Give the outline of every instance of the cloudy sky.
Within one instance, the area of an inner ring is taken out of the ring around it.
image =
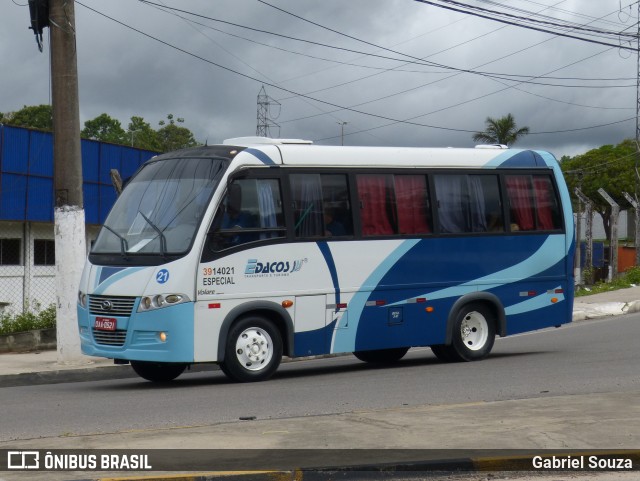
[[[153,4],[132,0],[83,0],[75,3],[81,123],[104,112],[120,120],[125,128],[132,115],[142,116],[154,126],[169,113],[182,118],[200,142],[216,143],[230,137],[255,135],[257,124],[257,98],[263,84],[270,101],[271,136],[308,139],[321,144],[339,144],[344,130],[344,145],[440,146],[473,147],[472,132],[484,129],[485,118],[513,114],[519,126],[529,126],[531,133],[515,147],[546,149],[559,156],[572,155],[635,136],[637,58],[634,44],[615,34],[637,32],[637,2],[621,0],[459,0],[463,4],[491,11],[472,10],[476,15],[448,10],[429,3],[459,8],[448,1],[378,0],[153,0]],[[29,25],[28,0],[0,0],[0,112],[14,111],[26,105],[50,104],[49,30],[45,30],[43,54],[39,52]],[[502,18],[511,24],[480,18],[478,14]],[[528,17],[537,30],[521,28]]]

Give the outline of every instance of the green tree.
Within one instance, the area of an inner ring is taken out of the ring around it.
[[[127,144],[127,136],[125,131],[122,127],[120,121],[111,117],[107,113],[103,113],[91,120],[87,120],[84,124],[84,128],[81,132],[81,136],[89,139],[118,144]]]
[[[511,145],[525,135],[529,133],[529,127],[518,128],[511,112],[505,116],[497,119],[487,117],[485,123],[486,127],[484,132],[476,132],[473,136],[473,141],[491,144],[496,144]]]
[[[93,119],[86,121],[80,135],[85,138],[159,152],[164,152],[199,145],[193,134],[188,128],[178,125],[184,123],[184,118],[174,118],[174,114],[168,114],[165,120],[159,122],[159,129],[154,129],[142,116],[132,116],[126,130],[124,130],[119,120],[113,118],[105,112]],[[0,123],[17,126],[52,131],[52,109],[50,105],[40,105],[36,106],[24,106],[21,110],[14,112],[0,112]]]
[[[157,131],[153,129],[149,123],[145,121],[143,117],[137,116],[132,116],[126,133],[129,140],[129,145],[142,149],[161,152],[161,143]]]
[[[575,187],[580,187],[581,191],[593,202],[594,210],[601,215],[607,240],[611,238],[611,207],[597,191],[602,188],[624,209],[628,204],[624,197],[623,192],[634,193],[636,184],[635,177],[636,148],[635,143],[631,138],[617,145],[606,145],[574,157],[562,157],[561,166],[575,205],[577,205],[577,200],[574,193]]]
[[[184,119],[180,118],[174,119],[173,114],[168,114],[167,118],[168,122],[162,121],[159,122],[160,128],[157,133],[161,144],[161,151],[166,152],[183,148],[192,147],[198,145],[191,131],[185,127],[178,126],[176,123],[183,123]]]
[[[0,121],[8,125],[31,128],[49,131],[53,131],[52,109],[51,105],[43,105],[31,106],[25,106],[18,111],[5,113],[0,117]]]

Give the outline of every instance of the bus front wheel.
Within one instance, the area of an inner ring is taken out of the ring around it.
[[[492,349],[495,339],[495,329],[496,319],[490,308],[480,303],[470,303],[459,310],[455,318],[452,335],[452,344],[432,346],[431,349],[438,359],[447,362],[476,361],[486,358]]]
[[[134,371],[141,377],[149,381],[156,382],[169,382],[175,379],[183,373],[187,366],[186,364],[174,364],[137,361],[131,361],[131,365]]]
[[[227,337],[224,361],[220,365],[222,371],[232,380],[238,382],[249,382],[262,381],[271,377],[277,369],[281,361],[283,348],[280,332],[272,322],[260,316],[250,316],[238,320],[231,328]]]
[[[387,349],[363,351],[358,351],[353,353],[356,358],[362,361],[370,363],[391,364],[399,361],[408,352],[409,348],[390,348],[392,349]]]

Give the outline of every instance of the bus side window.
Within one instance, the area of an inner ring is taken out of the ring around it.
[[[342,174],[322,174],[321,179],[323,200],[324,232],[324,236],[335,237],[353,236],[353,228],[352,213],[349,200],[349,189],[346,175]]]
[[[210,231],[210,239],[211,247],[215,252],[239,245],[260,240],[281,237],[285,236],[284,216],[282,212],[280,185],[278,179],[255,179],[248,178],[236,180],[229,184],[227,191],[216,213]]]
[[[511,225],[511,231],[556,230],[561,229],[561,217],[557,199],[550,177],[546,175],[507,175],[505,178],[510,207]]]
[[[504,224],[498,179],[497,175],[438,174],[434,176],[436,192],[438,201],[438,213],[441,233],[459,233],[500,232],[504,231]]]
[[[397,218],[393,178],[392,174],[360,174],[356,176],[358,197],[360,204],[360,216],[363,236],[394,235],[397,231]]]
[[[308,174],[291,174],[290,178],[294,216],[294,233],[297,238],[318,237],[338,237],[349,236],[353,234],[353,226],[349,201],[347,178],[346,174]]]
[[[399,234],[427,234],[432,232],[432,224],[428,190],[425,175],[395,175],[394,177],[397,206],[397,213]]]

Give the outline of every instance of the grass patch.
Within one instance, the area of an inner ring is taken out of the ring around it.
[[[575,293],[575,297],[578,297],[617,290],[636,286],[640,284],[640,265],[629,269],[624,273],[620,275],[610,283],[602,282],[596,284],[592,286],[581,287],[577,287]]]
[[[40,329],[44,329],[56,327],[56,311],[55,304],[52,304],[43,310],[37,304],[33,310],[28,305],[25,311],[19,314],[4,314],[0,316],[0,335],[3,335]]]

